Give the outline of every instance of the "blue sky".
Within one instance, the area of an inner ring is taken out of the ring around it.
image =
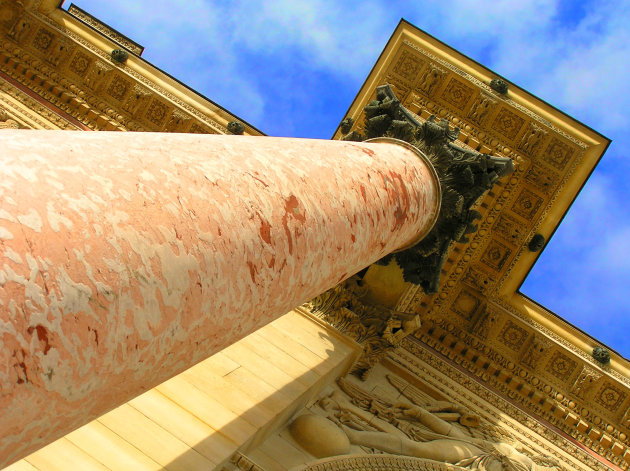
[[[630,359],[630,182],[630,168],[628,126],[630,122],[630,92],[627,87],[630,59],[630,3],[626,0],[500,0],[350,1],[257,1],[75,0],[75,4],[146,47],[144,58],[270,135],[329,139],[401,17],[429,33],[612,139],[613,143],[522,287],[523,292]]]

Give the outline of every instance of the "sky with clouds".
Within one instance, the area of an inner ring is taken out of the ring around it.
[[[340,1],[317,0],[305,1],[197,0],[74,0],[75,4],[147,48],[142,57],[270,135],[318,138],[330,138],[401,17],[612,139],[611,146],[520,290],[630,359],[630,159],[624,149],[629,149],[630,93],[628,89],[630,49],[630,3],[626,0],[500,0]]]

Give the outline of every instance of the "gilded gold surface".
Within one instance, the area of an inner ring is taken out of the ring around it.
[[[515,172],[486,195],[476,208],[482,215],[479,229],[468,244],[453,244],[443,270],[441,291],[435,296],[425,295],[419,287],[406,283],[402,290],[400,276],[388,277],[383,267],[371,266],[364,279],[373,285],[370,295],[375,303],[392,306],[391,293],[404,291],[394,304],[396,310],[419,313],[423,323],[415,335],[417,340],[449,358],[473,375],[480,383],[497,389],[506,399],[517,402],[521,408],[556,427],[616,466],[627,470],[629,461],[630,389],[628,362],[613,353],[610,365],[598,364],[590,355],[597,342],[550,312],[521,295],[517,290],[538,256],[526,247],[536,233],[548,239],[608,144],[605,138],[513,85],[504,96],[489,87],[493,73],[402,21],[346,115],[354,119],[356,130],[363,125],[362,109],[372,99],[377,85],[389,82],[404,106],[424,120],[431,115],[446,119],[462,131],[456,144],[481,152],[514,159]],[[405,341],[408,352],[414,343]],[[339,129],[333,138],[342,137]]]

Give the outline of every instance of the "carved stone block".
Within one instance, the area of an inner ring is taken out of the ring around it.
[[[504,267],[512,252],[512,250],[505,245],[492,238],[489,243],[487,248],[481,258],[481,262],[493,269],[499,271]]]
[[[539,190],[546,194],[551,194],[553,190],[559,183],[559,176],[553,171],[547,168],[543,168],[541,165],[533,164],[525,174],[524,179],[530,184],[534,186]]]
[[[86,86],[95,91],[99,88],[99,86],[103,81],[109,72],[111,72],[112,69],[113,68],[102,62],[97,60],[89,67],[84,79]]]
[[[472,265],[467,271],[463,278],[462,277],[462,282],[467,284],[475,288],[481,292],[486,292],[489,288],[493,287],[496,281],[493,277],[484,271]]]
[[[544,201],[543,199],[527,189],[523,189],[520,193],[510,209],[515,213],[527,220],[533,220],[535,215],[542,206]]]
[[[418,82],[418,88],[423,91],[427,95],[432,95],[438,87],[438,85],[442,79],[446,72],[442,69],[434,64],[428,64],[422,73]]]
[[[511,140],[515,139],[525,123],[524,119],[506,108],[502,108],[495,118],[492,125],[492,129],[508,139]]]
[[[595,396],[595,401],[611,412],[613,412],[617,410],[626,398],[626,394],[620,387],[609,382],[605,382]]]
[[[569,144],[565,143],[554,137],[545,151],[546,162],[559,170],[564,170],[568,163],[574,153],[574,149]]]
[[[86,54],[79,51],[73,57],[70,63],[69,70],[74,73],[80,77],[84,76],[89,67],[91,62],[90,57]]]
[[[115,75],[107,88],[106,93],[113,98],[121,102],[131,87],[131,82],[125,79],[119,75]]]
[[[16,42],[21,43],[25,41],[29,35],[32,29],[31,23],[26,16],[19,19],[13,27],[11,33],[8,35],[13,38]]]
[[[537,155],[541,147],[544,140],[548,134],[546,130],[531,121],[528,128],[522,136],[518,146],[518,150],[532,157]]]
[[[129,95],[125,101],[122,106],[123,110],[129,113],[133,116],[136,116],[143,108],[151,96],[151,92],[147,89],[139,85],[135,85],[132,91]]]
[[[403,51],[398,61],[394,67],[393,72],[409,82],[415,81],[424,63],[418,56],[409,51]]]
[[[571,387],[571,393],[580,399],[584,399],[593,386],[601,377],[601,373],[596,370],[592,368],[587,366],[583,366],[581,371]]]
[[[482,125],[485,120],[487,116],[489,116],[495,107],[496,107],[497,101],[488,95],[481,93],[476,99],[468,112],[467,117],[472,121],[477,124]]]
[[[465,319],[469,320],[475,316],[483,307],[483,302],[480,296],[479,296],[472,291],[464,288],[459,293],[452,304],[450,309],[457,314]]]
[[[67,41],[60,40],[56,40],[51,47],[46,59],[50,63],[55,66],[57,66],[61,63],[63,59],[68,57],[71,51],[72,43]]]
[[[33,47],[41,52],[46,52],[52,43],[54,38],[54,34],[50,31],[44,28],[40,28],[35,35],[32,43]]]
[[[169,132],[183,132],[192,118],[188,115],[178,110],[175,110],[167,122],[164,128],[164,131]]]
[[[478,315],[473,318],[471,324],[471,332],[483,339],[487,339],[491,331],[495,329],[498,324],[499,320],[499,314],[495,312],[488,309],[485,309],[480,311]]]
[[[169,108],[167,105],[156,99],[154,99],[150,104],[145,114],[145,118],[149,121],[157,126],[161,127],[164,123],[168,114]]]
[[[577,366],[577,362],[573,360],[559,351],[555,351],[547,364],[546,369],[547,371],[557,378],[563,381],[567,380],[573,372]]]
[[[501,343],[516,352],[520,351],[529,335],[526,329],[519,326],[509,319],[500,333],[498,338]]]
[[[512,244],[518,245],[525,235],[525,231],[521,222],[505,214],[501,214],[494,225],[492,231],[493,235],[497,235]]]
[[[452,105],[459,110],[463,110],[466,106],[474,93],[474,89],[463,84],[454,77],[450,79],[440,97]]]
[[[553,343],[548,339],[539,335],[532,335],[521,357],[521,363],[534,370],[540,365],[545,354]]]

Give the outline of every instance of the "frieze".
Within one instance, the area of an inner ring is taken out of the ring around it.
[[[617,411],[625,400],[627,395],[620,387],[609,382],[605,382],[594,396],[595,401],[609,411],[613,413]]]
[[[492,114],[498,102],[490,96],[482,92],[478,96],[471,107],[467,114],[467,118],[474,123],[480,126],[484,126],[487,117]]]
[[[29,33],[32,33],[33,27],[33,20],[24,15],[19,19],[13,27],[8,36],[18,43],[23,43],[28,39]]]
[[[525,120],[505,107],[501,107],[492,124],[491,129],[497,132],[510,141],[514,140],[521,130],[525,122]]]
[[[196,108],[190,105],[159,86],[144,76],[125,65],[118,65],[120,70],[137,81],[142,83],[150,90],[176,104],[181,108],[196,118],[201,124],[196,124],[195,132],[205,133],[228,134],[227,128],[209,117]],[[62,34],[68,38],[79,44],[102,60],[107,63],[110,59],[109,54],[103,51],[81,37],[68,30],[64,30]],[[38,20],[47,24],[50,28],[60,32],[59,25],[45,15],[37,14]],[[128,123],[130,129],[139,127],[137,123]]]
[[[492,229],[492,234],[497,235],[514,246],[519,246],[523,240],[526,233],[521,222],[507,214],[504,213],[499,215]]]
[[[42,105],[23,92],[0,78],[0,90],[21,103],[25,107],[20,110],[29,120],[35,123],[42,129],[54,129],[49,122],[62,129],[74,130],[78,129],[77,126],[64,119],[57,114]],[[1,93],[0,100],[6,103],[8,109],[10,104],[5,101]],[[42,120],[43,118],[50,122]]]
[[[439,321],[440,328],[428,326],[426,321],[423,328],[413,336],[435,349],[497,389],[501,393],[562,428],[569,433],[572,429],[571,414],[567,415],[567,410],[576,410],[579,406],[555,390],[537,377],[538,368],[532,368],[536,374],[532,374],[501,355],[465,332],[460,331],[447,321]],[[598,425],[605,428],[615,440],[594,441],[593,448],[611,460],[612,448],[619,452],[620,443],[626,443],[626,434],[605,423],[588,408],[582,408],[581,413],[584,420],[584,429],[589,431],[590,436],[605,437]],[[551,340],[543,338],[541,342],[544,351],[550,349]],[[526,350],[532,345],[531,341],[524,340]],[[483,324],[485,313],[483,318],[471,326]],[[459,341],[472,348],[462,347]],[[608,391],[608,401],[612,400]],[[492,365],[499,365],[499,369]]]
[[[447,72],[445,70],[432,63],[428,63],[425,67],[416,86],[420,90],[428,96],[432,96]]]
[[[462,402],[472,405],[476,411],[483,412],[484,417],[492,423],[502,423],[505,412],[516,422],[508,424],[510,428],[514,427],[518,432],[562,462],[566,462],[566,456],[559,454],[557,450],[548,445],[549,442],[573,456],[590,469],[609,470],[610,468],[552,430],[470,377],[462,373],[444,360],[422,347],[412,340],[405,340],[401,348],[389,354],[388,359],[410,372],[444,395],[449,400]],[[450,380],[445,381],[441,374]],[[577,467],[576,463],[570,464]]]
[[[490,94],[494,94],[489,85],[467,73],[463,71],[454,65],[445,61],[410,41],[405,39],[401,42],[405,45],[414,49],[429,59],[454,72],[464,77],[478,87]],[[501,96],[502,102],[508,104],[515,109],[533,119],[533,120],[546,126],[554,132],[573,142],[582,149],[586,149],[588,147],[586,143],[567,133],[563,130],[555,126],[550,122],[542,118],[538,115],[525,107],[505,96]]]
[[[129,80],[125,80],[120,74],[115,74],[113,78],[110,82],[105,92],[111,97],[118,101],[122,101],[123,99],[131,88],[131,83]]]
[[[68,12],[70,14],[110,39],[136,55],[140,56],[143,52],[143,48],[133,41],[105,25],[74,5],[70,5]]]
[[[481,256],[481,262],[488,267],[494,270],[498,271],[502,270],[504,266],[509,259],[513,250],[495,239],[490,239],[490,240],[486,249]]]
[[[559,175],[554,171],[535,163],[526,171],[524,177],[525,181],[533,186],[538,190],[547,195],[551,195],[559,183]]]
[[[90,104],[78,94],[86,95],[80,88],[70,82],[66,78],[60,77],[58,73],[42,62],[30,56],[18,48],[13,46],[8,41],[1,44],[9,61],[15,60],[27,67],[19,68],[7,68],[5,72],[20,82],[26,81],[26,85],[41,96],[89,127],[98,129],[95,118],[91,120],[87,118],[87,111],[96,107]],[[121,125],[117,122],[113,121],[106,113],[99,116],[108,129],[115,129]],[[104,108],[105,112],[114,112]]]
[[[552,345],[553,345],[551,341],[542,336],[533,334],[530,338],[530,340],[521,356],[520,363],[534,370],[537,369],[543,360],[545,355]]]
[[[549,144],[544,153],[545,162],[554,167],[558,170],[563,171],[572,157],[575,151],[570,145],[554,137]]]
[[[528,338],[529,334],[526,329],[523,328],[510,320],[507,320],[503,328],[498,336],[498,340],[504,345],[516,352],[520,351],[526,339]]]
[[[532,157],[536,157],[537,156],[548,133],[543,127],[538,125],[533,122],[530,122],[527,131],[522,136],[518,146],[519,151]]]
[[[541,208],[545,200],[527,188],[524,188],[516,198],[510,209],[514,213],[528,221],[533,221]]]
[[[467,320],[470,320],[481,311],[485,309],[485,303],[481,296],[477,295],[471,290],[463,288],[456,297],[450,308],[450,310]]]
[[[496,279],[490,274],[472,264],[471,263],[461,280],[463,283],[467,284],[487,296],[493,289],[496,283]]]

